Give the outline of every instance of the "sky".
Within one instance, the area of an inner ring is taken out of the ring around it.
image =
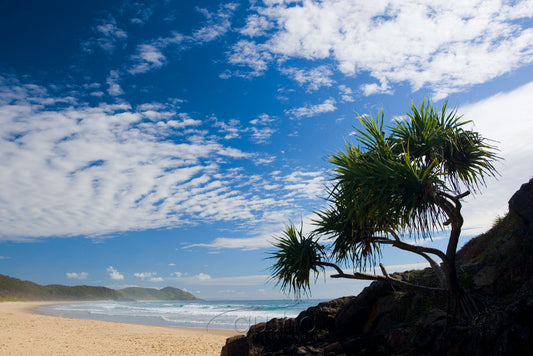
[[[533,173],[533,1],[478,0],[356,1],[352,0],[134,1],[109,0],[51,1],[3,0],[0,9],[0,273],[42,284],[163,287],[173,286],[207,299],[270,299],[287,298],[269,278],[271,243],[287,223],[304,221],[306,229],[312,229],[313,212],[324,208],[329,172],[328,156],[354,141],[354,129],[359,127],[357,115],[376,115],[383,109],[387,126],[425,98],[439,107],[445,102],[472,123],[471,127],[496,144],[502,159],[496,165],[500,175],[464,202],[465,223],[460,245],[489,228],[507,209],[507,200]],[[313,298],[325,299],[357,294],[366,283],[319,278],[311,290]],[[385,248],[383,260],[390,272],[423,266],[423,260]],[[445,233],[436,235],[427,245],[445,249]]]

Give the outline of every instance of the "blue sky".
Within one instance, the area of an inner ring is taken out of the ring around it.
[[[0,273],[45,284],[163,287],[169,285],[188,290],[205,299],[255,299],[284,297],[268,278],[270,243],[287,222],[304,220],[307,230],[314,211],[323,207],[329,167],[327,157],[351,141],[357,113],[375,115],[383,108],[388,121],[405,114],[411,103],[426,98],[456,107],[485,137],[496,140],[504,159],[497,165],[502,176],[487,182],[487,188],[464,202],[465,227],[461,243],[490,227],[496,216],[505,213],[509,196],[533,175],[533,99],[533,1],[525,1],[289,1],[71,1],[28,2],[7,0],[0,5]],[[365,283],[320,279],[312,289],[313,298],[330,298],[357,293]],[[386,249],[384,258],[390,270],[402,270],[424,261]],[[432,245],[443,248],[446,241],[437,235]]]

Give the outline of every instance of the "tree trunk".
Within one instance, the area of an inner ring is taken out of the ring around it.
[[[447,287],[449,295],[455,299],[463,298],[464,292],[459,284],[456,268],[456,254],[461,230],[464,220],[461,214],[462,203],[459,200],[471,193],[467,191],[454,197],[442,192],[436,195],[438,204],[448,216],[448,220],[444,225],[451,225],[451,230],[446,253],[446,257],[443,261],[443,267],[446,278]]]
[[[461,298],[463,294],[463,291],[459,284],[456,268],[456,254],[459,238],[461,232],[461,228],[463,224],[463,218],[459,213],[458,216],[455,216],[451,224],[452,228],[446,253],[446,259],[443,264],[443,267],[446,278],[448,291],[451,297],[457,298]]]

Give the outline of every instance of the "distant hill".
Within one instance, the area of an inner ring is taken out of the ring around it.
[[[122,295],[128,298],[136,300],[198,300],[198,298],[188,292],[172,287],[167,287],[162,289],[148,288],[130,287],[119,290]]]
[[[43,286],[30,281],[25,281],[0,274],[0,300],[27,300],[60,301],[105,300],[192,300],[198,300],[198,298],[191,294],[180,289],[168,287],[162,289],[150,288],[142,288],[134,287],[117,290],[104,287],[90,286],[83,285],[79,286],[49,285]]]

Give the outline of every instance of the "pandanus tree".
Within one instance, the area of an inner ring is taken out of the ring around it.
[[[461,200],[485,184],[485,178],[497,174],[493,164],[497,157],[495,147],[478,133],[468,129],[470,121],[463,121],[455,110],[446,112],[446,103],[439,112],[423,100],[418,109],[413,103],[408,118],[394,121],[393,125],[385,129],[383,111],[375,117],[359,116],[362,129],[356,129],[357,145],[347,143],[344,150],[330,156],[329,160],[333,165],[331,182],[328,189],[328,207],[316,213],[315,230],[307,234],[293,225],[288,226],[274,243],[272,275],[284,290],[298,294],[309,291],[311,278],[327,268],[334,269],[333,278],[342,278],[385,281],[393,285],[421,292],[442,292],[459,299],[463,294],[456,272],[456,252],[463,223]],[[414,253],[428,261],[440,283],[439,287],[412,284],[389,275],[383,264],[379,264],[382,275],[365,273],[366,269],[380,263],[382,247],[386,245]],[[418,239],[430,238],[437,231],[449,233],[447,249],[443,251],[416,243]],[[353,268],[349,273],[340,267],[351,264]]]

